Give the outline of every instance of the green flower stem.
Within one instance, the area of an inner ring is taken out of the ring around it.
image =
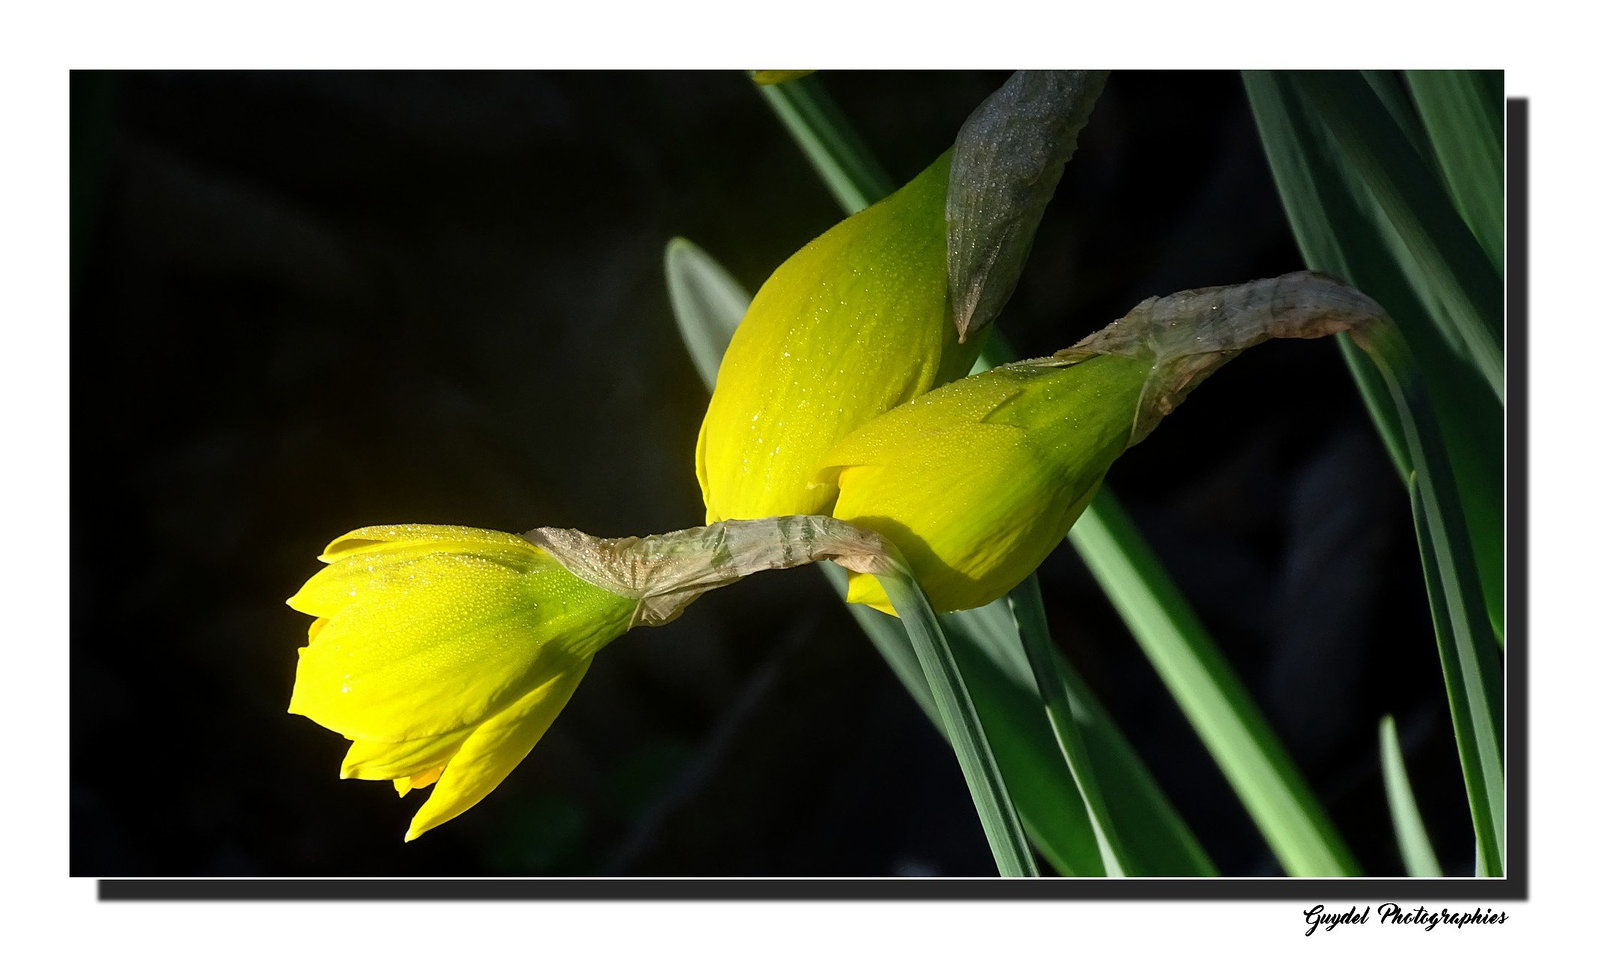
[[[902,564],[877,576],[906,629],[964,775],[1000,873],[1009,877],[1039,875],[1026,836],[953,655],[930,604],[907,568]]]
[[[1074,716],[1066,687],[1053,661],[1055,647],[1051,639],[1036,575],[1031,575],[1006,598],[1012,612],[1057,744],[1089,811],[1090,819],[1108,876],[1122,877],[1128,874],[1125,864],[1126,856],[1088,756],[1089,752]]]

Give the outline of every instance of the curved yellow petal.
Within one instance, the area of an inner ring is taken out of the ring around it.
[[[394,780],[393,782],[399,796],[404,797],[412,790],[430,786],[438,780],[446,767],[441,765],[414,775]]]
[[[468,554],[526,571],[555,568],[557,562],[546,552],[517,535],[494,531],[413,525],[367,528],[347,534],[327,547],[337,554],[320,556],[328,565],[314,574],[286,603],[292,608],[309,615],[332,616],[366,591],[392,589],[404,566],[442,553]],[[431,535],[391,541],[369,541],[357,536],[380,531],[428,531]],[[346,546],[340,546],[347,538],[357,538]],[[451,529],[460,537],[442,534]],[[465,536],[469,531],[478,537]]]
[[[331,563],[356,553],[385,547],[393,549],[400,546],[445,543],[464,544],[479,548],[498,545],[513,546],[530,546],[526,540],[515,534],[485,529],[451,525],[402,524],[364,527],[348,532],[329,543],[319,559]]]
[[[800,250],[776,270],[758,292],[728,346],[697,442],[696,465],[708,522],[828,512],[834,498],[834,487],[816,476],[823,457],[834,443],[867,421],[939,383],[965,374],[978,352],[977,343],[959,344],[947,302],[945,199],[949,165],[946,155],[888,199],[843,221]]]
[[[473,732],[445,767],[432,793],[414,817],[406,837],[407,842],[471,808],[495,788],[531,751],[567,703],[589,666],[589,659],[584,659],[572,668],[558,674],[486,721]],[[421,786],[413,776],[413,786]]]
[[[415,776],[433,767],[443,766],[459,749],[476,727],[467,727],[450,733],[396,743],[366,740],[353,741],[342,763],[340,776],[344,779],[390,780]]]
[[[446,765],[440,765],[422,773],[411,775],[410,781],[411,787],[418,788],[430,786],[439,779],[446,768]]]
[[[871,607],[881,612],[898,617],[898,613],[889,600],[886,592],[875,576],[851,573],[848,578],[846,597],[847,602]]]

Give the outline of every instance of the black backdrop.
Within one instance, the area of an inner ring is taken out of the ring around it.
[[[528,760],[481,806],[408,846],[400,841],[418,798],[400,801],[386,784],[337,780],[343,740],[285,710],[306,620],[283,606],[329,538],[362,524],[459,523],[517,531],[549,523],[609,536],[664,531],[701,522],[691,454],[706,396],[674,332],[660,265],[671,235],[695,239],[753,290],[784,257],[839,218],[838,209],[747,80],[739,73],[78,73],[73,78],[71,871],[77,875],[990,875],[993,867],[953,758],[813,571],[761,576],[705,598],[670,627],[632,632],[603,651],[567,710]],[[1421,806],[1450,874],[1471,874],[1470,830],[1404,494],[1330,341],[1268,344],[1229,364],[1109,477],[1258,699],[1371,874],[1398,873],[1376,761],[1378,717],[1397,715]],[[1003,328],[1024,354],[1050,353],[1157,293],[1279,274],[1300,267],[1236,74],[1113,73],[1044,224]],[[1055,635],[1134,741],[1225,874],[1276,874],[1276,865],[1226,785],[1068,545],[1040,570]],[[823,81],[900,182],[934,158],[1004,73],[827,72]]]

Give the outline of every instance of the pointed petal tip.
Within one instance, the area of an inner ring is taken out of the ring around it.
[[[881,585],[874,576],[852,572],[849,578],[846,602],[869,607],[894,617],[898,615]]]
[[[320,570],[306,581],[295,593],[285,600],[285,605],[297,612],[315,617],[319,616],[319,612],[313,609],[312,605],[308,603],[308,591],[321,574]]]

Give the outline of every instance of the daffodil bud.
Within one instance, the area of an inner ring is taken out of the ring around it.
[[[333,540],[320,558],[327,563],[287,604],[315,618],[300,654],[289,712],[305,716],[351,740],[341,777],[392,781],[399,792],[435,785],[411,823],[407,841],[460,814],[484,798],[526,757],[564,707],[599,649],[635,625],[664,625],[699,595],[751,573],[828,559],[859,572],[881,572],[891,556],[877,536],[820,516],[723,523],[646,538],[600,539],[569,529],[541,528],[524,536],[465,527],[409,525],[364,528]]]
[[[1240,351],[1270,337],[1309,338],[1359,328],[1383,316],[1381,308],[1352,288],[1323,275],[1301,273],[1238,286],[1191,291],[1144,302],[1123,318],[1056,356],[1008,365],[941,387],[861,426],[829,451],[822,473],[838,490],[834,516],[886,536],[899,548],[937,611],[976,608],[1003,595],[1033,571],[1063,539],[1097,489],[1112,462],[1129,446],[1142,440],[1197,384]],[[848,600],[893,612],[876,578],[858,574],[851,577]]]
[[[947,154],[889,198],[837,224],[784,262],[758,291],[726,350],[699,437],[696,464],[709,522],[780,515],[826,513],[834,498],[833,486],[817,479],[821,459],[834,443],[866,421],[938,384],[966,374],[978,352],[977,342],[959,342],[947,300],[945,204],[949,165]]]
[[[334,540],[320,558],[327,563],[287,604],[316,618],[300,655],[290,709],[352,740],[341,770],[341,777],[393,781],[402,796],[412,788],[436,785],[412,821],[407,841],[464,812],[492,791],[533,748],[570,698],[596,651],[628,629],[638,602],[579,579],[548,552],[514,534],[463,527],[408,525],[361,529]]]

